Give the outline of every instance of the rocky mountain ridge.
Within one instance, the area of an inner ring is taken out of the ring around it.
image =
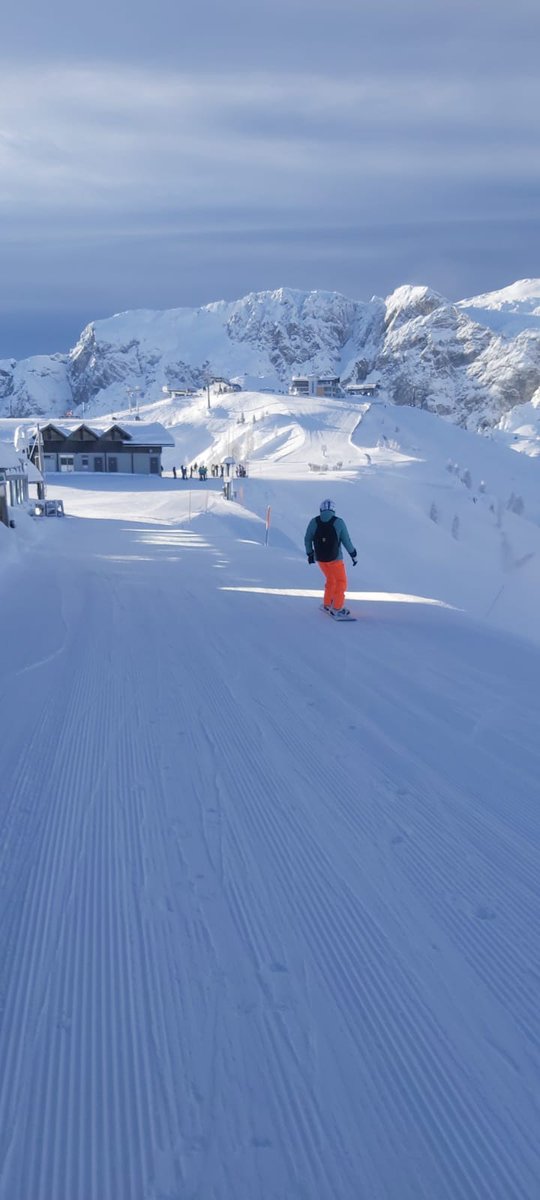
[[[344,384],[363,381],[378,382],[379,394],[396,403],[420,406],[472,429],[495,425],[514,407],[537,400],[540,387],[540,280],[524,280],[501,291],[452,303],[428,287],[403,285],[385,299],[375,297],[365,303],[335,293],[286,289],[251,294],[234,302],[219,301],[197,309],[135,310],[88,324],[70,354],[0,361],[0,414],[5,415],[91,415],[158,399],[165,389],[198,389],[217,376],[251,388],[288,391],[292,374],[339,374]]]

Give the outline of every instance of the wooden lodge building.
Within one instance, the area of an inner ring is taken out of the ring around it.
[[[116,424],[64,422],[60,424],[50,422],[40,428],[44,473],[57,472],[129,473],[147,475],[160,475],[162,467],[161,459],[163,447],[173,447],[175,442],[162,425],[141,422]],[[32,460],[36,461],[39,452],[37,438],[30,453]]]

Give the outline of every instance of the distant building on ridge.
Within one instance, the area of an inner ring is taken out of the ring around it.
[[[292,376],[289,392],[292,395],[303,396],[307,397],[312,396],[317,397],[338,398],[343,395],[340,378],[339,376],[323,376],[315,375],[296,376]]]
[[[350,383],[346,385],[344,391],[347,396],[374,396],[379,390],[379,383],[377,382],[371,383],[362,382],[358,383]]]

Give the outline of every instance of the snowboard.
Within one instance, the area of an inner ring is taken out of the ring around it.
[[[332,611],[325,608],[324,604],[320,604],[320,609],[332,618],[335,622],[354,622],[358,619],[351,614],[344,616],[338,616]]]

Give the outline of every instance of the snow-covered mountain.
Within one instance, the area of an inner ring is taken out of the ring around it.
[[[402,286],[384,300],[356,301],[335,293],[286,289],[251,294],[234,302],[219,301],[197,309],[135,310],[89,324],[69,355],[38,356],[18,362],[0,361],[0,413],[14,415],[110,412],[129,403],[128,398],[147,403],[157,400],[164,389],[198,388],[216,376],[238,381],[243,386],[288,391],[292,373],[339,373],[344,382],[377,381],[382,396],[395,403],[422,407],[473,429],[496,425],[513,407],[530,403],[540,386],[540,280],[524,280],[498,292],[451,303],[428,287]]]
[[[540,288],[538,279],[525,279],[517,282],[503,289],[474,297],[458,302],[457,307],[466,312],[474,320],[507,337],[511,337],[528,330],[540,331]]]

